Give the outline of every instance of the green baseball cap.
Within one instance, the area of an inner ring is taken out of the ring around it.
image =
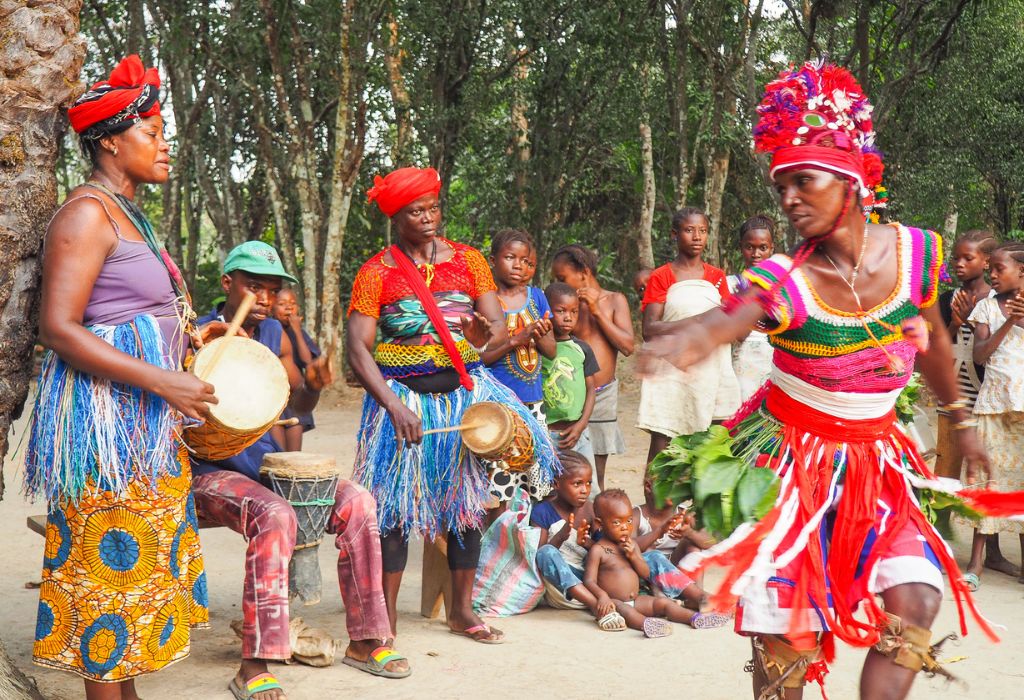
[[[253,240],[243,243],[235,247],[227,255],[222,270],[226,274],[239,270],[250,274],[279,277],[294,283],[298,283],[297,279],[286,272],[276,250],[265,242]]]

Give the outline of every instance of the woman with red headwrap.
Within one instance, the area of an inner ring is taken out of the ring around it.
[[[662,359],[684,368],[755,328],[768,333],[775,353],[769,382],[730,421],[735,455],[776,472],[778,492],[772,508],[756,522],[743,523],[720,545],[685,558],[681,565],[690,575],[716,563],[729,568],[713,603],[722,610],[739,600],[736,630],[753,638],[754,698],[768,700],[800,698],[807,678],[821,682],[834,653],[835,638],[869,650],[861,680],[861,698],[905,698],[917,671],[944,672],[935,660],[930,631],[942,598],[944,569],[961,611],[965,603],[987,634],[992,630],[977,613],[950,550],[922,512],[914,487],[943,491],[978,510],[1016,506],[998,503],[1004,495],[937,483],[915,447],[898,426],[892,408],[916,365],[956,424],[970,484],[989,467],[951,370],[951,347],[936,307],[942,240],[934,232],[898,225],[866,224],[862,206],[881,181],[882,162],[874,143],[870,104],[852,75],[837,66],[810,63],[782,74],[767,86],[753,138],[758,149],[772,154],[771,172],[784,212],[803,241],[791,255],[775,255],[743,274],[752,286],[724,308],[679,322],[676,330],[644,346],[644,371],[654,372]]]
[[[165,183],[170,165],[158,100],[159,78],[155,69],[145,70],[138,56],[128,56],[105,81],[97,82],[68,112],[93,167],[87,182],[71,191],[48,227],[44,249],[39,340],[46,348],[26,456],[26,491],[48,499],[48,515],[43,572],[34,647],[34,662],[81,675],[88,700],[136,700],[134,679],[187,657],[191,629],[208,621],[206,581],[200,550],[187,454],[177,436],[182,418],[201,419],[215,400],[212,386],[179,369],[193,317],[179,272],[159,244],[148,221],[132,201],[139,185]]]
[[[384,591],[393,633],[396,629],[396,600],[406,562],[409,536],[417,532],[431,539],[448,534],[447,552],[452,578],[453,604],[447,618],[451,631],[488,644],[503,640],[502,631],[486,626],[473,610],[471,596],[480,548],[480,526],[490,495],[487,468],[463,446],[458,431],[424,434],[424,430],[461,424],[464,409],[476,401],[497,401],[516,411],[533,433],[534,455],[543,481],[552,482],[559,466],[546,430],[508,388],[498,382],[482,364],[479,354],[493,336],[500,343],[507,329],[489,267],[479,251],[441,237],[440,180],[436,170],[409,167],[378,177],[368,195],[392,221],[398,243],[372,257],[360,270],[353,285],[347,337],[348,359],[366,391],[354,477],[372,493],[377,503],[384,571]]]

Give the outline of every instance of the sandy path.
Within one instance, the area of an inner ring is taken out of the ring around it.
[[[553,697],[564,699],[605,697],[672,698],[689,695],[709,700],[749,698],[749,676],[741,670],[750,653],[747,642],[726,629],[698,632],[680,626],[667,640],[645,640],[637,633],[603,634],[583,614],[545,609],[497,622],[510,640],[503,646],[484,646],[445,633],[444,624],[419,617],[420,548],[414,545],[400,601],[399,649],[409,656],[414,672],[408,680],[381,680],[339,664],[327,669],[279,665],[274,668],[293,700],[330,698]],[[236,666],[240,645],[227,625],[239,616],[244,544],[239,536],[225,529],[202,531],[210,587],[212,629],[195,633],[191,658],[174,667],[139,681],[140,692],[146,700],[231,698],[225,687]],[[950,669],[970,682],[967,688],[921,677],[911,697],[1018,699],[1024,679],[1024,587],[1005,575],[987,572],[978,599],[987,616],[1009,627],[1005,642],[993,646],[977,630],[957,646],[949,646],[946,654],[967,657]],[[6,474],[12,489],[0,508],[0,537],[5,543],[6,563],[0,571],[0,589],[5,593],[0,618],[3,639],[15,660],[34,675],[47,698],[67,699],[83,697],[80,680],[68,674],[30,666],[38,592],[24,589],[25,582],[39,579],[43,539],[24,528],[25,517],[43,509],[25,504],[16,492],[21,478],[9,464]],[[352,389],[349,397],[330,401],[317,414],[318,429],[308,435],[307,450],[334,453],[344,465],[352,461],[359,398]],[[310,623],[345,637],[339,592],[334,584],[333,546],[328,542],[321,547],[320,558],[325,581],[324,602],[297,612]],[[627,428],[628,454],[610,459],[609,485],[625,488],[634,499],[641,495],[640,468],[648,446],[645,433]],[[841,648],[827,687],[832,700],[854,699],[863,652]],[[636,412],[636,383],[624,381],[623,426],[632,426]],[[956,628],[955,607],[948,600],[935,627],[940,636]],[[1002,547],[1017,561],[1017,543],[1007,536]],[[963,560],[967,536],[960,532],[956,546]],[[805,697],[818,698],[818,691],[810,689]]]

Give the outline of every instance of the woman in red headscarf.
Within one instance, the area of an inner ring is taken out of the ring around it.
[[[676,330],[644,346],[643,371],[654,372],[663,360],[683,368],[755,328],[768,333],[775,352],[770,380],[731,420],[734,454],[778,475],[775,503],[758,521],[743,523],[722,543],[681,562],[690,575],[714,564],[729,567],[714,604],[726,609],[739,599],[736,630],[753,638],[754,698],[768,700],[800,698],[806,679],[821,681],[834,654],[835,638],[869,650],[861,680],[861,698],[905,698],[918,671],[943,672],[935,660],[929,632],[942,600],[944,569],[962,614],[965,604],[988,635],[992,630],[977,613],[950,550],[922,512],[914,487],[943,491],[978,510],[1016,508],[1000,501],[1005,496],[937,483],[915,447],[895,422],[894,404],[916,364],[956,424],[971,483],[989,467],[952,373],[950,343],[936,308],[942,239],[934,232],[899,225],[866,224],[862,206],[881,182],[882,162],[874,143],[870,104],[852,75],[837,66],[810,63],[783,74],[767,86],[754,136],[757,149],[772,154],[771,172],[784,212],[803,241],[791,255],[777,254],[743,274],[749,287],[727,306],[678,323]]]
[[[145,70],[138,56],[128,56],[105,81],[97,82],[68,112],[93,167],[87,182],[71,191],[49,225],[44,246],[40,341],[46,348],[26,458],[26,491],[48,499],[46,542],[34,648],[34,662],[83,676],[88,700],[136,700],[134,678],[187,657],[191,628],[208,622],[207,590],[190,487],[189,460],[177,436],[182,416],[195,420],[207,415],[214,387],[179,369],[193,317],[179,272],[156,241],[151,225],[132,201],[139,185],[165,183],[170,165],[158,100],[159,78],[155,69]]]
[[[447,555],[452,577],[453,604],[447,615],[451,631],[488,644],[502,642],[503,632],[484,624],[473,610],[471,596],[479,554],[482,518],[490,497],[487,468],[463,446],[458,431],[425,434],[424,430],[459,425],[466,407],[477,401],[497,401],[516,411],[530,429],[542,480],[553,481],[559,467],[547,432],[520,401],[483,366],[479,355],[490,339],[500,343],[507,330],[489,267],[479,251],[441,236],[440,181],[436,169],[402,168],[376,180],[368,195],[391,220],[397,236],[396,244],[374,256],[361,267],[352,289],[347,338],[348,361],[367,392],[361,423],[354,479],[365,486],[377,500],[384,570],[384,591],[393,633],[396,628],[396,600],[407,557],[408,537],[416,532],[432,539],[447,534]]]

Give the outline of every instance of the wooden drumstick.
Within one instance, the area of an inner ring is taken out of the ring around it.
[[[482,427],[488,423],[484,422],[481,422],[471,422],[462,424],[427,430],[423,432],[423,435],[450,432],[466,429],[473,429]]]
[[[299,418],[295,417],[290,417],[292,418],[278,420],[274,424],[275,426],[290,427],[299,424]]]
[[[205,381],[219,361],[225,351],[228,344],[226,341],[236,335],[250,311],[256,300],[256,295],[247,290],[237,309],[225,333],[222,337],[225,341],[214,348],[213,354],[209,361],[202,369],[202,373],[197,373],[200,379]]]

